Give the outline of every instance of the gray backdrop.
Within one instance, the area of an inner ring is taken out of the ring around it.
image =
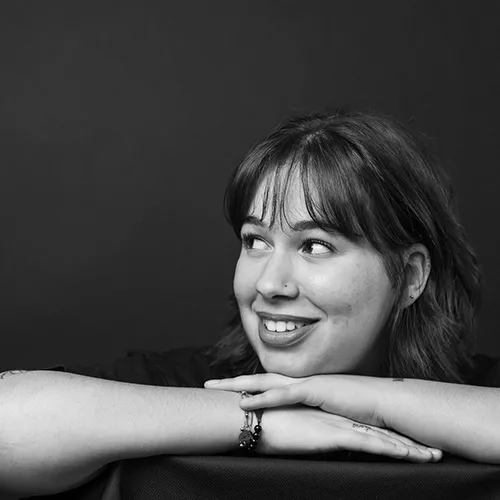
[[[428,133],[452,169],[464,223],[483,266],[486,282],[477,350],[500,355],[495,313],[500,269],[498,262],[499,176],[497,146],[499,133],[498,56],[500,47],[493,1],[465,7],[454,1],[226,1],[102,3],[96,8],[81,2],[23,1],[4,3],[0,17],[0,177],[0,255],[1,331],[0,368],[33,368],[60,363],[104,363],[132,348],[162,350],[177,346],[209,343],[218,339],[227,315],[226,301],[239,246],[221,211],[227,175],[251,146],[282,119],[290,114],[341,105],[388,112]]]

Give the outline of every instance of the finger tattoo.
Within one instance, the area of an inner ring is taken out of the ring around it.
[[[1,373],[0,374],[0,379],[3,379],[8,376],[20,374],[25,373],[28,371],[26,370],[9,370]]]

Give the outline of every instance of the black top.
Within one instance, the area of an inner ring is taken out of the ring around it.
[[[325,486],[316,491],[316,498],[326,498],[334,492],[341,496],[348,494],[350,498],[366,498],[365,492],[380,488],[380,498],[434,498],[435,488],[428,485],[437,483],[446,495],[438,498],[496,498],[500,493],[500,468],[486,464],[477,464],[446,453],[439,464],[412,464],[358,452],[336,452],[330,456],[284,457],[261,457],[256,461],[230,453],[222,456],[206,457],[161,456],[122,461],[109,465],[105,472],[88,483],[71,491],[48,497],[54,500],[117,500],[126,499],[143,500],[173,498],[226,498],[247,498],[244,494],[249,477],[259,477],[259,481],[248,490],[250,499],[259,498],[253,490],[257,484],[270,483],[260,493],[262,499],[271,498],[281,467],[284,472],[282,488],[291,488],[289,498],[309,498],[310,488],[324,480]],[[205,355],[206,347],[194,347],[158,352],[135,350],[107,366],[56,366],[48,369],[118,381],[160,386],[201,387],[207,379],[224,377],[224,373],[217,373],[209,364]],[[466,382],[472,385],[500,387],[500,360],[479,354],[475,358],[475,367]],[[395,491],[396,484],[401,484],[404,491]],[[306,488],[303,496],[300,492],[300,488]]]
[[[119,358],[107,366],[99,365],[63,365],[47,368],[51,370],[62,371],[116,381],[161,386],[188,387],[202,387],[205,381],[212,378],[224,378],[226,375],[210,366],[207,358],[204,353],[209,346],[201,346],[174,349],[163,352],[155,352],[143,350],[133,350],[128,352],[125,357]],[[483,354],[477,354],[474,358],[475,364],[474,369],[467,379],[467,384],[481,386],[500,387],[500,359],[490,357]]]

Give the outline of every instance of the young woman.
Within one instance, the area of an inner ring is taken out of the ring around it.
[[[182,349],[160,353],[136,351],[106,367],[55,367],[49,370],[3,373],[1,382],[0,441],[0,485],[21,495],[48,494],[73,489],[106,472],[121,459],[164,454],[219,454],[255,444],[257,453],[286,455],[350,450],[416,462],[439,461],[443,450],[479,462],[500,463],[500,371],[494,359],[473,355],[475,322],[480,292],[480,270],[452,206],[450,186],[432,156],[405,128],[389,118],[365,113],[337,113],[296,118],[282,124],[248,154],[229,180],[226,193],[226,215],[242,246],[234,277],[233,314],[227,333],[216,346]],[[245,437],[239,429],[249,427]]]

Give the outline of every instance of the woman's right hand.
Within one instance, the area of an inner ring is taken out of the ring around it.
[[[276,454],[280,455],[297,454],[309,454],[342,451],[354,451],[386,456],[420,463],[440,460],[442,456],[442,450],[432,449],[394,431],[356,422],[350,419],[313,408],[300,405],[294,405],[265,409],[262,419],[262,433],[256,451],[262,454]]]

